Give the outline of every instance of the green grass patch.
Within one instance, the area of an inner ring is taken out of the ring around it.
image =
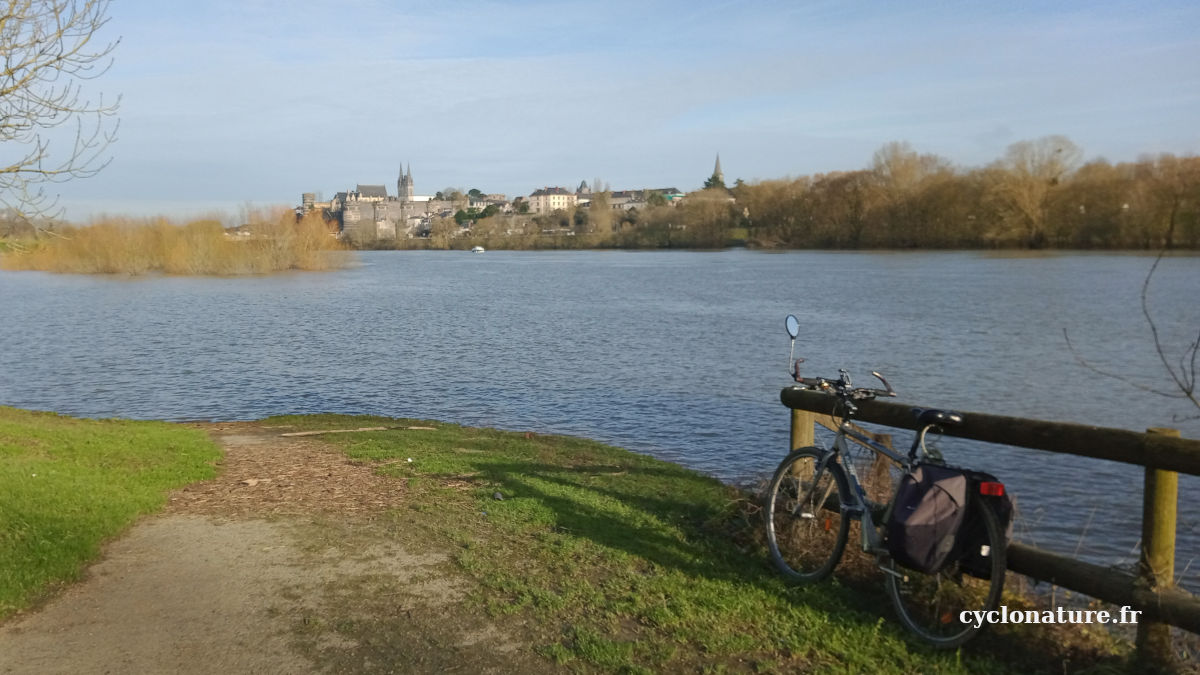
[[[0,407],[0,619],[35,602],[56,584],[75,579],[85,564],[98,554],[102,542],[122,531],[139,515],[160,509],[170,489],[213,476],[219,449],[203,432],[165,423],[116,420],[87,420]]]
[[[882,588],[851,588],[837,580],[806,587],[790,587],[773,571],[757,538],[761,526],[747,496],[715,480],[669,463],[583,439],[467,428],[446,424],[374,418],[323,416],[273,418],[265,423],[310,428],[398,427],[392,430],[323,436],[353,458],[375,464],[378,472],[409,483],[407,502],[393,514],[403,546],[448,549],[459,570],[477,583],[473,599],[500,624],[527,626],[537,653],[568,668],[614,672],[848,672],[945,673],[1062,671],[1065,655],[1030,654],[1014,636],[984,635],[959,653],[936,652],[913,640],[893,617]],[[405,430],[403,426],[437,426],[437,430]]]

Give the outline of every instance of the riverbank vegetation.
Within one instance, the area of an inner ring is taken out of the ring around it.
[[[213,476],[219,450],[204,433],[168,423],[80,419],[0,407],[0,520],[0,619],[34,603],[62,584],[77,579],[83,567],[98,555],[101,543],[126,529],[139,515],[160,509],[169,490]]]
[[[348,261],[348,254],[332,235],[328,226],[317,215],[297,220],[291,209],[249,213],[240,226],[227,229],[219,218],[211,218],[179,223],[162,218],[146,219],[107,219],[82,227],[63,226],[48,230],[37,230],[38,236],[8,240],[0,251],[0,268],[88,274],[251,275],[293,270],[322,270],[344,266]]]
[[[711,188],[689,194],[680,204],[670,206],[661,195],[649,194],[641,208],[633,210],[596,209],[606,195],[593,196],[593,205],[544,215],[513,214],[481,218],[465,231],[450,219],[435,224],[430,238],[395,242],[399,248],[468,248],[478,245],[491,249],[585,248],[718,248],[737,244],[772,249],[1200,249],[1200,157],[1163,155],[1114,164],[1100,158],[1084,162],[1082,150],[1062,136],[1013,143],[1002,158],[982,168],[962,168],[937,155],[920,153],[907,143],[890,143],[879,149],[866,169],[748,182],[737,180],[730,188],[710,177]]]

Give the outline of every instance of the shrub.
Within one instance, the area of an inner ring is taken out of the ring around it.
[[[299,219],[288,209],[251,214],[244,225],[226,230],[217,219],[202,219],[180,225],[161,218],[145,220],[109,219],[85,227],[66,228],[29,246],[11,250],[0,257],[0,267],[16,270],[36,270],[60,273],[107,274],[233,275],[260,274],[291,270],[321,270],[345,266],[349,255],[331,234],[324,222],[315,214]]]

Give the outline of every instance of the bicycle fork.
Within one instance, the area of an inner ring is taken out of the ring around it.
[[[798,500],[796,510],[793,515],[802,519],[815,519],[817,515],[816,511],[824,507],[834,486],[834,481],[831,480],[818,500],[813,500],[814,493],[820,484],[829,462],[833,461],[834,453],[826,453],[820,460],[813,473],[813,479],[807,493],[802,496],[797,494]],[[842,510],[844,516],[844,505],[840,505]]]

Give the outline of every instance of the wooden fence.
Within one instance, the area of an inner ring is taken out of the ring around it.
[[[1171,647],[1168,624],[1200,635],[1200,599],[1174,586],[1174,558],[1178,472],[1200,476],[1200,441],[1182,439],[1174,429],[1151,429],[1147,433],[962,411],[964,422],[942,433],[968,439],[1128,463],[1144,466],[1142,554],[1136,574],[1101,566],[1015,542],[1008,549],[1008,567],[1011,571],[1143,612],[1138,625],[1137,645],[1140,659],[1152,663],[1170,662]],[[812,443],[815,414],[831,416],[836,399],[828,394],[788,386],[781,391],[781,402],[793,410],[792,443],[794,448]],[[889,400],[860,401],[855,420],[905,429],[917,429],[914,406]]]

